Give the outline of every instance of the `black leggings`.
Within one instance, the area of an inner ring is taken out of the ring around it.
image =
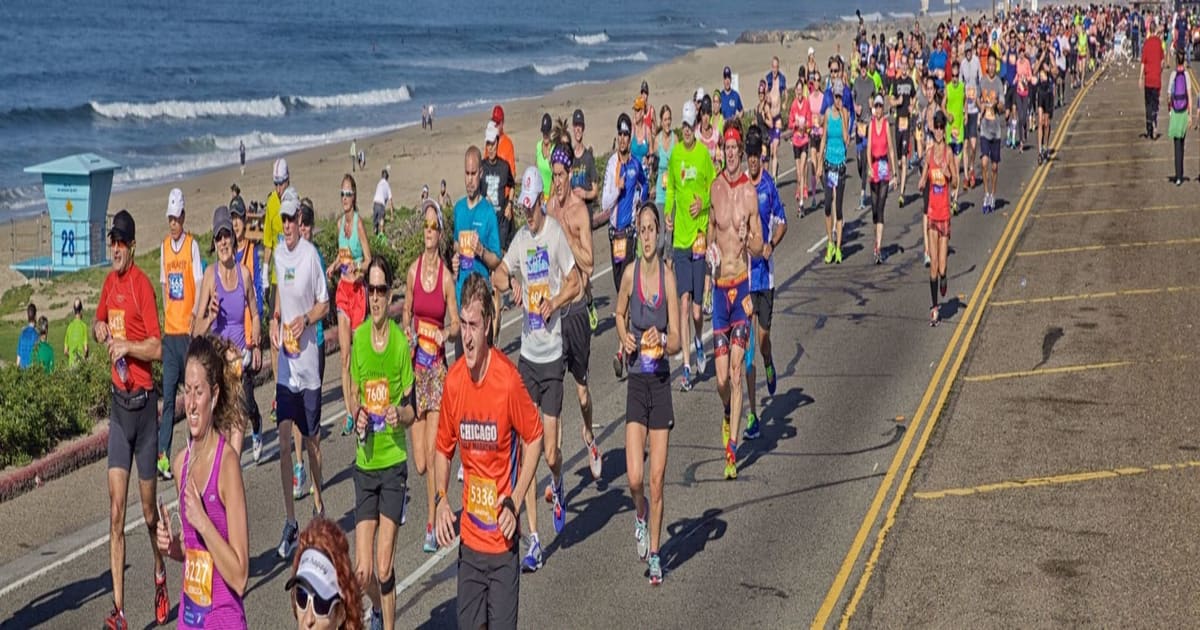
[[[1174,153],[1175,175],[1176,180],[1180,180],[1183,178],[1184,162],[1184,138],[1174,138]]]
[[[884,223],[884,211],[889,189],[887,181],[879,181],[870,183],[871,188],[872,200],[871,206],[873,223],[878,225]]]
[[[845,184],[845,164],[834,166],[826,163],[822,183],[825,195],[824,208],[825,216],[831,216],[836,208],[836,221],[843,221],[843,208]],[[837,184],[836,189],[830,185],[830,173],[837,173]],[[836,203],[834,197],[836,191]]]

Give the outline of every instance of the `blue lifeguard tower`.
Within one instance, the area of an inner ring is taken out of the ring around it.
[[[122,165],[92,153],[83,153],[24,168],[25,173],[41,173],[51,226],[51,255],[37,257],[11,265],[11,268],[28,276],[39,274],[55,275],[99,265],[107,264],[107,247],[106,226],[108,205],[114,173]]]

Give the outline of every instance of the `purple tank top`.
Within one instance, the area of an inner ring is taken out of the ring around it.
[[[219,276],[219,270],[215,270],[215,288],[219,305],[217,316],[213,324],[213,331],[215,335],[230,341],[240,350],[244,350],[246,346],[245,321],[246,295],[240,266],[236,268],[237,286],[232,290],[225,290]]]
[[[179,607],[178,627],[191,629],[214,628],[246,628],[243,600],[230,590],[218,572],[215,564],[204,543],[189,522],[186,513],[185,502],[180,501],[180,509],[183,531],[183,543],[185,555],[183,589]],[[225,436],[219,435],[216,456],[208,481],[203,490],[202,499],[205,511],[222,538],[228,540],[228,525],[226,511],[220,499],[219,486],[220,455],[225,447]],[[183,470],[183,484],[187,483],[190,460],[190,448],[185,455]]]

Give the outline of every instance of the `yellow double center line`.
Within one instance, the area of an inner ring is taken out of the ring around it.
[[[846,627],[864,593],[880,554],[886,536],[895,522],[895,515],[953,384],[978,326],[985,306],[1011,253],[1028,214],[1053,163],[1048,162],[1038,168],[1021,198],[977,284],[961,320],[940,360],[910,425],[874,497],[840,568],[812,624],[813,628],[822,628],[828,625],[878,517],[887,496],[900,473],[900,469],[917,434],[921,437],[897,487],[860,578],[840,620],[840,627]],[[1057,152],[1080,105],[1098,78],[1103,75],[1103,68],[1085,86],[1074,100],[1055,135],[1051,146]],[[935,404],[931,404],[940,382],[942,386]]]

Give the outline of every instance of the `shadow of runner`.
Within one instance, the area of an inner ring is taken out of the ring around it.
[[[453,560],[438,572],[429,574],[425,579],[420,582],[420,590],[413,590],[415,585],[397,597],[397,618],[419,603],[422,597],[447,580],[457,580],[458,554],[455,551]],[[456,628],[456,598],[452,598],[432,609],[429,620],[418,627],[438,628],[443,627]],[[439,625],[446,615],[448,619],[445,625]],[[442,611],[443,607],[447,607],[447,611]]]
[[[458,623],[457,612],[457,602],[456,597],[445,601],[433,608],[430,613],[430,618],[417,626],[417,628],[430,630],[448,628],[456,628]]]
[[[75,581],[60,588],[43,594],[27,602],[24,607],[14,612],[12,617],[1,624],[4,628],[28,628],[50,622],[64,611],[80,609],[83,605],[102,597],[110,597],[111,589],[110,571],[106,568],[96,576]],[[126,581],[130,578],[130,566],[126,565]],[[111,599],[105,606],[106,615],[111,608]]]
[[[772,397],[770,403],[760,409],[759,419],[760,425],[760,437],[755,440],[747,440],[743,437],[739,443],[739,451],[748,455],[739,456],[738,467],[739,473],[751,467],[764,455],[775,450],[781,441],[796,437],[798,432],[789,414],[816,402],[812,397],[802,393],[802,388],[791,388],[790,390]]]
[[[279,559],[275,546],[264,551],[257,556],[250,558],[248,577],[253,578],[260,578],[251,583],[249,579],[243,599],[244,601],[251,592],[269,583],[281,574],[286,573],[290,574],[292,567],[292,561]]]
[[[585,540],[605,527],[617,514],[631,512],[633,508],[632,501],[628,493],[617,488],[611,488],[605,492],[579,502],[568,501],[568,520],[562,532],[554,537],[553,541],[543,547],[543,557],[548,562],[558,549],[567,549],[576,544]]]

